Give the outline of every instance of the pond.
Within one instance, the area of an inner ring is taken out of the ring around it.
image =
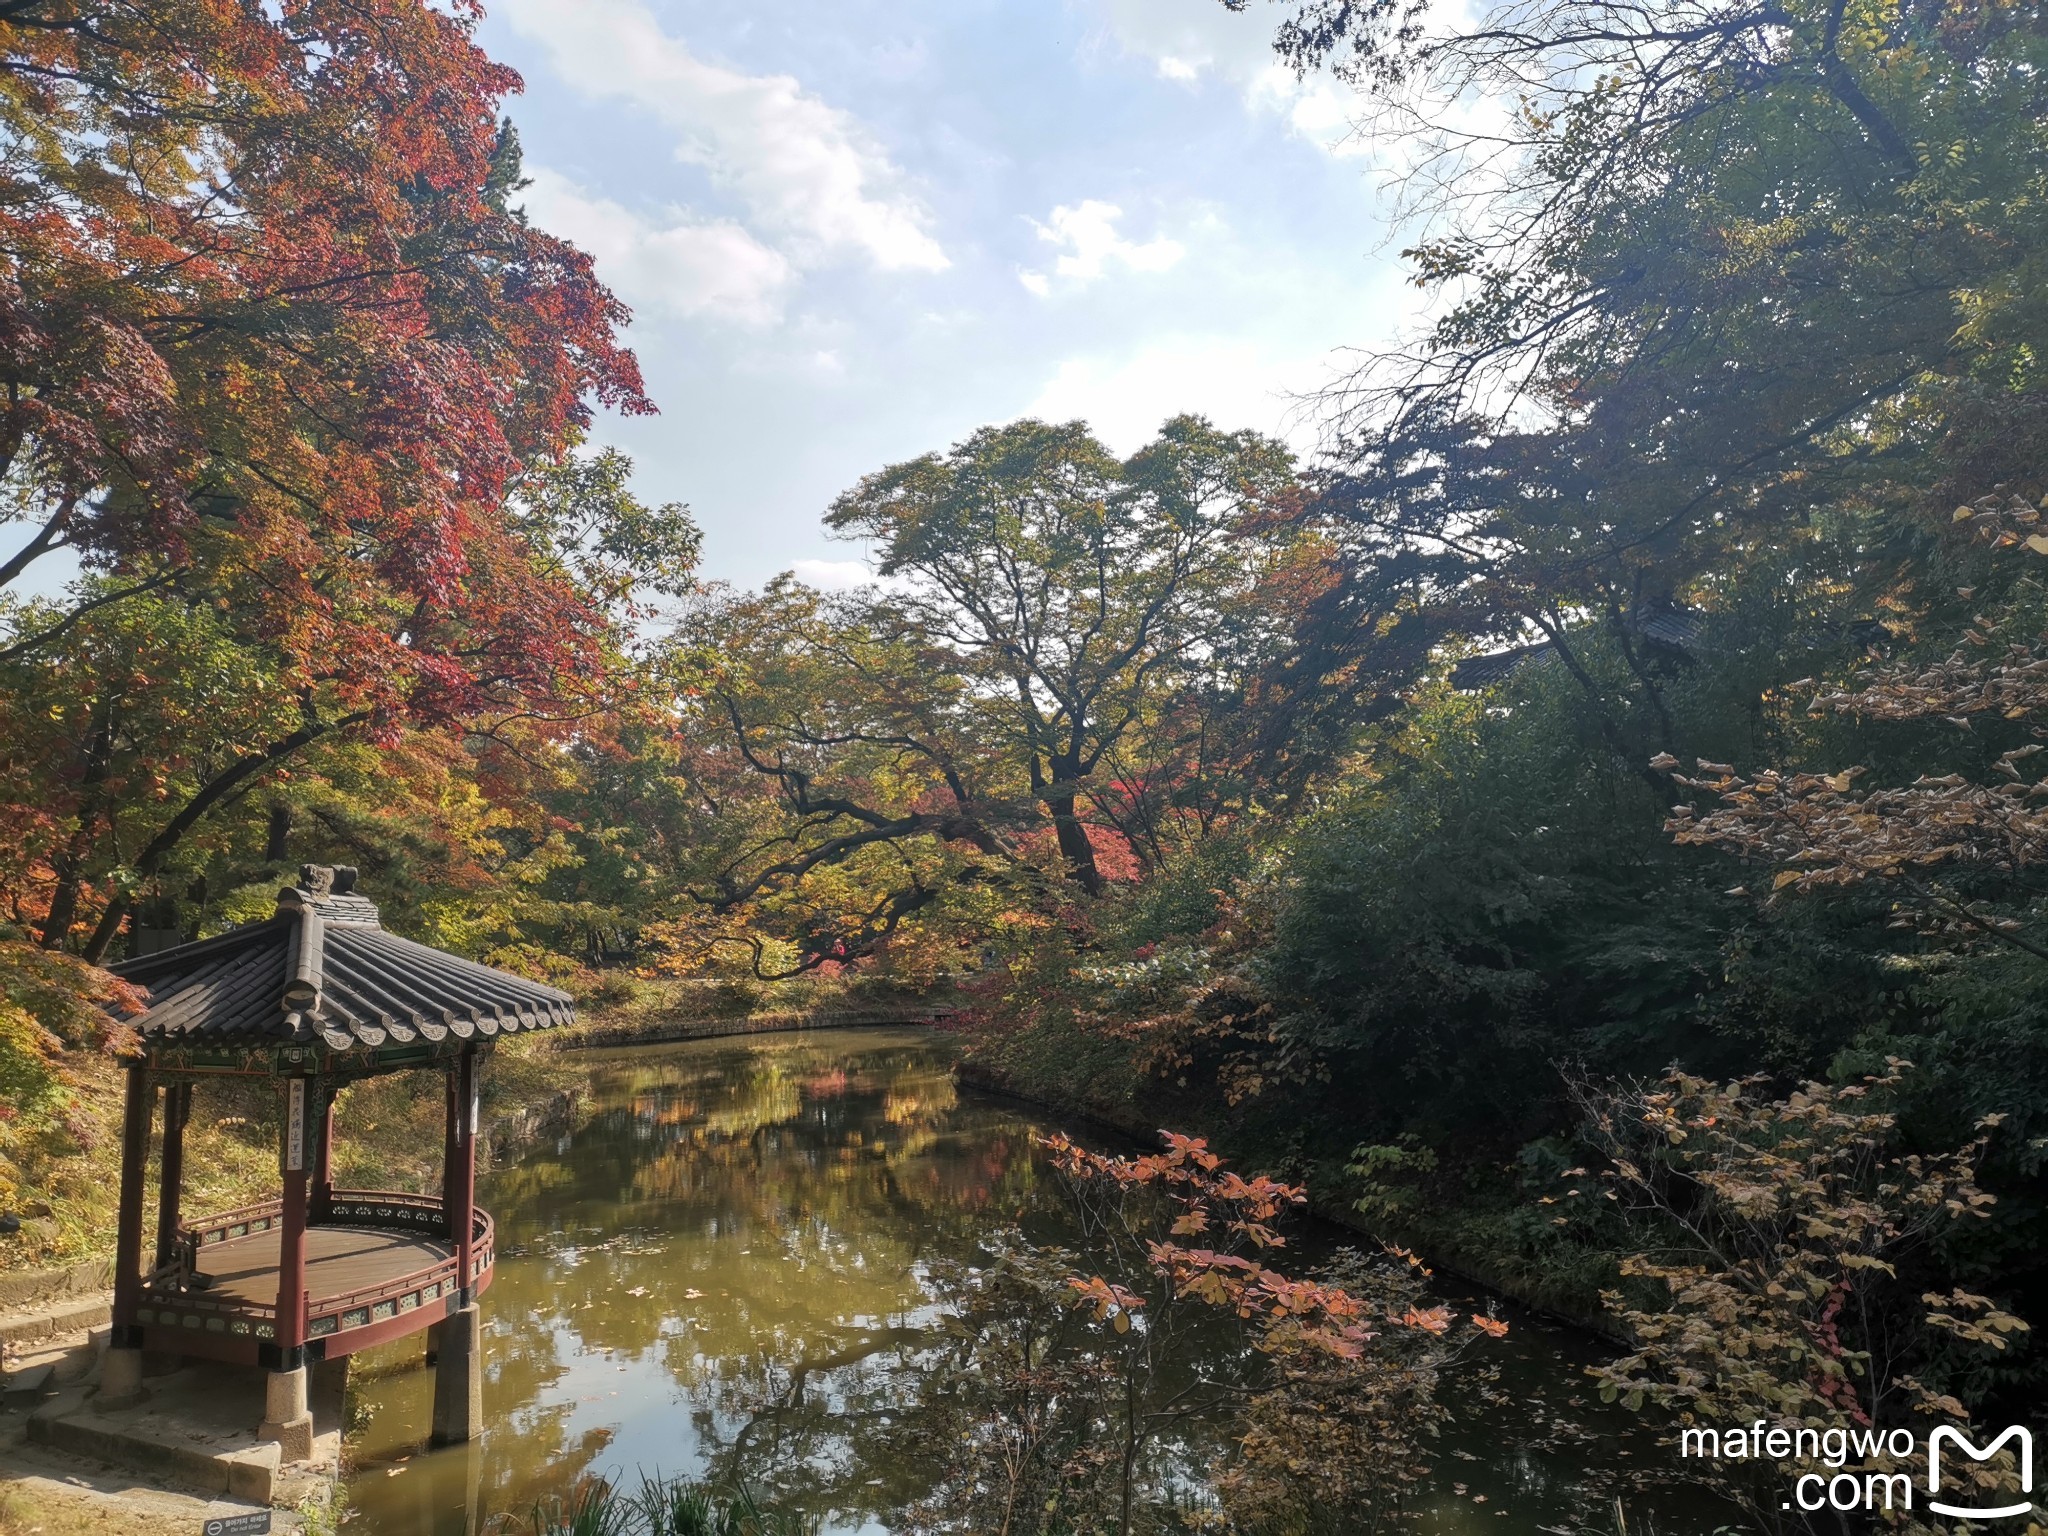
[[[480,1198],[499,1224],[498,1278],[483,1300],[486,1435],[469,1447],[425,1451],[432,1388],[417,1339],[360,1357],[351,1384],[347,1531],[388,1536],[475,1536],[590,1473],[637,1483],[639,1472],[733,1476],[822,1517],[829,1533],[887,1533],[930,1486],[932,1467],[904,1442],[899,1420],[938,1314],[922,1277],[937,1259],[975,1260],[989,1235],[1022,1223],[1036,1238],[1061,1238],[1065,1199],[1032,1140],[1058,1123],[1025,1107],[955,1088],[947,1036],[901,1029],[776,1035],[605,1054],[595,1067],[593,1114],[582,1130],[481,1179]],[[1615,1495],[1626,1495],[1631,1528],[1707,1532],[1729,1520],[1704,1494],[1666,1481],[1671,1453],[1630,1415],[1600,1406],[1583,1373],[1598,1349],[1579,1335],[1509,1311],[1510,1338],[1488,1346],[1495,1371],[1463,1373],[1445,1382],[1453,1423],[1436,1443],[1410,1528],[1453,1536],[1612,1531]]]

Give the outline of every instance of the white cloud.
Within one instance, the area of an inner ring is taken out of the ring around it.
[[[571,240],[594,258],[599,275],[638,311],[681,317],[713,316],[758,325],[779,319],[783,297],[795,274],[788,260],[733,222],[683,220],[659,226],[616,202],[587,192],[568,178],[544,168],[533,168],[523,204],[535,224]]]
[[[1124,50],[1153,60],[1162,76],[1190,82],[1209,72],[1235,79],[1245,79],[1276,62],[1271,51],[1272,23],[1255,8],[1247,13],[1231,13],[1215,2],[1195,3],[1191,0],[1099,0],[1108,30]]]
[[[1316,447],[1316,412],[1301,399],[1330,382],[1334,369],[1325,350],[1290,353],[1239,338],[1194,336],[1163,339],[1119,358],[1080,356],[1063,360],[1024,414],[1050,421],[1084,419],[1112,450],[1126,455],[1154,438],[1163,422],[1182,412],[1204,415],[1223,430],[1251,428],[1285,438],[1303,454]]]
[[[1040,240],[1067,248],[1055,260],[1051,274],[1027,270],[1018,275],[1024,287],[1041,297],[1049,295],[1053,276],[1079,286],[1097,280],[1112,263],[1134,272],[1156,273],[1169,269],[1181,260],[1186,250],[1179,242],[1162,236],[1141,244],[1119,236],[1115,226],[1123,211],[1116,205],[1088,199],[1077,206],[1056,206],[1047,224],[1032,221]]]
[[[753,220],[789,240],[800,259],[817,259],[854,250],[883,270],[942,270],[950,262],[926,228],[926,212],[903,184],[903,176],[851,115],[806,92],[790,75],[751,75],[702,60],[664,31],[641,0],[504,0],[498,8],[519,33],[544,47],[557,74],[588,97],[624,99],[646,110],[677,134],[676,157],[702,167],[746,205]]]
[[[878,581],[873,571],[863,562],[855,560],[800,559],[792,564],[791,573],[808,586],[824,591],[844,591],[874,584]]]
[[[1284,118],[1296,135],[1335,156],[1348,157],[1369,154],[1373,147],[1369,139],[1358,131],[1359,103],[1348,89],[1326,78],[1301,79],[1284,66],[1274,64],[1246,80],[1243,89],[1246,102],[1253,108]]]
[[[1359,104],[1348,89],[1326,77],[1299,78],[1274,55],[1272,21],[1255,7],[1235,14],[1214,3],[1200,4],[1187,0],[1099,0],[1106,32],[1124,52],[1150,60],[1161,77],[1192,85],[1209,76],[1219,79],[1237,91],[1250,109],[1281,117],[1297,135],[1337,156],[1365,153],[1367,147],[1352,128]]]

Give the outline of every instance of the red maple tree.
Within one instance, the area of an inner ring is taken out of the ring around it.
[[[610,614],[557,566],[507,502],[522,471],[561,459],[588,426],[593,405],[649,412],[635,360],[617,338],[628,316],[579,250],[529,224],[508,199],[518,186],[518,143],[499,111],[520,80],[475,44],[475,1],[381,0],[8,0],[0,15],[0,472],[35,531],[0,567],[0,591],[54,550],[72,549],[91,577],[71,602],[6,648],[19,661],[105,605],[169,592],[222,607],[299,693],[298,720],[212,771],[127,861],[144,875],[220,800],[325,735],[463,720],[493,708],[559,715],[609,672]],[[106,903],[85,952],[103,953],[124,909],[118,896]],[[83,739],[61,779],[74,789],[93,772]],[[45,922],[45,942],[62,942],[72,924]]]

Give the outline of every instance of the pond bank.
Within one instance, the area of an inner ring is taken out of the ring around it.
[[[905,1007],[793,1010],[735,1016],[656,1016],[633,1024],[580,1027],[553,1042],[555,1049],[565,1051],[656,1045],[752,1035],[840,1029],[930,1027],[951,1011],[946,1009]]]

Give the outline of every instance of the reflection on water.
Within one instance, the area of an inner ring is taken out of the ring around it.
[[[417,1338],[359,1358],[351,1396],[351,1531],[384,1536],[471,1536],[589,1472],[635,1481],[637,1471],[733,1476],[825,1517],[828,1532],[886,1532],[932,1481],[901,1430],[933,1311],[918,1278],[925,1260],[975,1256],[978,1238],[1004,1224],[1058,1241],[1065,1211],[1030,1144],[1039,1122],[1016,1107],[955,1092],[948,1040],[924,1031],[861,1031],[717,1041],[613,1055],[595,1076],[595,1116],[582,1131],[480,1181],[499,1234],[497,1279],[483,1300],[486,1434],[473,1446],[425,1452],[432,1388]],[[1650,1435],[1583,1402],[1583,1344],[1520,1318],[1495,1379],[1452,1386],[1457,1419],[1419,1513],[1422,1530],[1528,1536],[1547,1527],[1593,1527],[1632,1471],[1667,1461]],[[1660,1500],[1686,1530],[1722,1523],[1674,1490]]]

